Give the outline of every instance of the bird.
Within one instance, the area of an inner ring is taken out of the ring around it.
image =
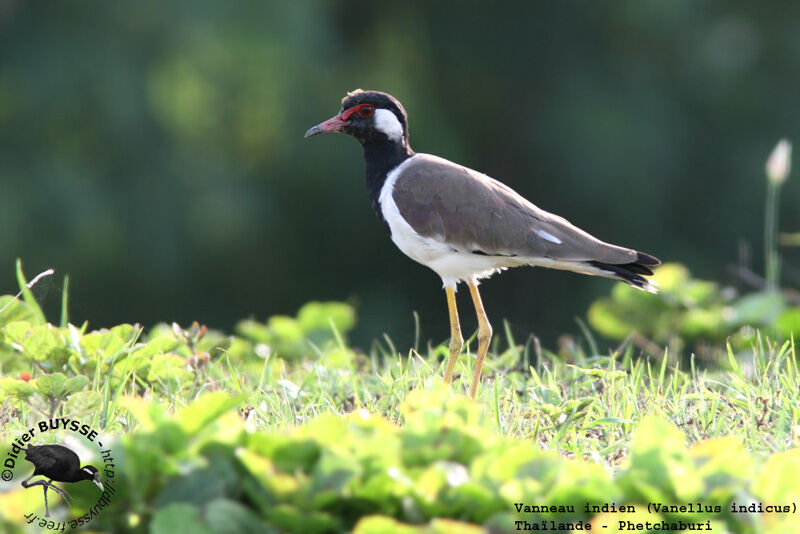
[[[52,489],[69,502],[71,497],[66,491],[54,485],[53,482],[73,483],[85,480],[92,480],[104,492],[104,488],[100,480],[98,469],[91,465],[81,466],[80,458],[73,450],[61,445],[55,444],[51,445],[29,445],[26,449],[25,459],[34,464],[35,468],[34,473],[20,483],[25,489],[38,485],[43,486],[45,506],[45,517],[49,517],[49,509],[47,499],[47,490]],[[49,480],[38,480],[30,483],[27,481],[36,476],[42,476]]]
[[[443,281],[450,321],[449,357],[444,374],[445,382],[452,383],[453,373],[463,345],[455,293],[458,283],[467,283],[478,320],[476,360],[469,395],[475,398],[492,335],[492,328],[484,309],[478,287],[479,282],[497,272],[516,266],[539,266],[616,279],[641,290],[657,293],[656,282],[645,277],[653,275],[652,268],[662,262],[652,255],[603,242],[557,215],[544,211],[504,184],[482,173],[434,155],[414,152],[409,143],[408,116],[402,104],[389,93],[357,89],[343,97],[339,112],[331,118],[309,129],[305,134],[306,138],[323,133],[339,132],[352,136],[361,144],[365,163],[366,186],[374,210],[397,247],[413,260],[432,269]]]

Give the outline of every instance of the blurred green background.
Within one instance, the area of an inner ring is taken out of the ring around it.
[[[99,327],[121,322],[198,321],[227,330],[241,317],[293,313],[307,300],[348,300],[357,304],[361,320],[352,340],[364,347],[386,331],[402,350],[414,339],[414,309],[420,313],[423,339],[440,341],[448,336],[446,307],[439,277],[400,254],[373,215],[365,190],[360,146],[344,135],[302,139],[307,128],[335,114],[344,93],[357,87],[388,91],[402,101],[410,115],[411,142],[415,150],[443,156],[499,178],[543,208],[562,215],[601,238],[686,264],[698,276],[737,285],[727,267],[738,262],[742,243],[751,245],[751,263],[760,267],[765,159],[779,137],[796,138],[800,122],[800,3],[654,1],[600,2],[508,2],[496,9],[487,2],[244,2],[172,1],[43,3],[0,0],[0,290],[14,293],[14,258],[22,257],[29,278],[49,266],[58,274],[36,290],[47,309],[58,310],[63,274],[70,274],[71,320]],[[505,317],[520,338],[532,332],[550,342],[563,332],[579,332],[574,317],[583,316],[590,302],[611,289],[608,281],[544,270],[516,269],[484,282],[484,302],[496,325]],[[781,216],[783,231],[800,231],[800,180],[790,178],[784,189]],[[797,249],[784,251],[784,283],[796,287],[800,284]],[[460,292],[463,326],[470,331],[476,323],[465,291]]]

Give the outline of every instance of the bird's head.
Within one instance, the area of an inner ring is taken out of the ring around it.
[[[81,470],[84,479],[93,481],[95,485],[97,485],[100,490],[104,492],[104,487],[100,480],[100,475],[98,470],[94,466],[90,465],[87,465],[83,467],[82,466]]]
[[[408,128],[406,112],[400,102],[389,94],[377,91],[364,91],[359,89],[348,94],[342,101],[341,109],[337,115],[311,128],[306,132],[305,137],[309,137],[320,133],[341,132],[355,137],[362,145],[376,143],[396,143],[400,145],[408,145]]]

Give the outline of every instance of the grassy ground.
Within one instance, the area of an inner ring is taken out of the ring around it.
[[[621,353],[587,357],[580,351],[565,355],[570,363],[548,351],[534,351],[534,342],[516,346],[507,330],[511,348],[489,354],[477,400],[500,434],[534,441],[545,449],[615,467],[625,456],[632,431],[643,416],[651,414],[667,417],[686,433],[690,443],[718,436],[732,436],[742,440],[751,451],[762,455],[796,446],[800,437],[800,384],[794,343],[760,340],[746,360],[740,361],[730,354],[728,370],[704,371],[693,365],[670,364],[668,358],[651,359],[630,347]],[[101,409],[91,414],[94,425],[128,433],[136,428],[136,420],[126,416],[123,399],[137,397],[166,403],[174,408],[190,404],[197,396],[209,391],[225,391],[243,395],[243,415],[253,427],[269,429],[301,424],[323,414],[345,414],[362,408],[402,424],[399,407],[412,390],[429,389],[442,380],[443,362],[448,353],[446,343],[423,351],[397,352],[388,339],[368,355],[353,352],[338,336],[325,350],[313,346],[312,357],[287,362],[265,348],[259,361],[234,361],[224,353],[193,372],[190,380],[174,380],[156,375],[153,385],[132,373],[115,388],[103,373],[95,373],[87,389],[100,394]],[[51,402],[20,403],[17,411],[5,410],[0,438],[6,438],[50,412]],[[451,391],[465,395],[471,378],[475,341],[469,340],[459,361]],[[75,408],[70,406],[52,413],[59,414]]]
[[[468,338],[450,388],[441,383],[447,344],[399,351],[387,338],[366,354],[349,347],[344,336],[356,319],[351,308],[337,303],[310,303],[294,317],[271,317],[267,322],[243,321],[233,337],[199,327],[158,326],[146,332],[134,324],[94,331],[68,324],[62,313],[62,327],[47,323],[34,304],[0,296],[0,308],[11,302],[0,318],[0,440],[8,445],[40,420],[56,417],[76,418],[114,440],[120,471],[117,477],[116,514],[105,514],[93,526],[111,532],[173,532],[174,525],[193,525],[197,532],[222,533],[230,521],[249,525],[245,532],[332,532],[355,529],[360,533],[395,532],[403,525],[421,525],[421,532],[460,532],[480,526],[490,532],[508,532],[519,518],[535,521],[591,522],[596,528],[617,523],[623,516],[578,511],[566,516],[516,513],[517,502],[546,504],[626,502],[630,504],[709,502],[720,509],[701,516],[719,532],[787,532],[795,517],[746,515],[726,511],[733,500],[790,502],[800,495],[794,482],[799,475],[800,393],[795,344],[756,337],[749,349],[728,349],[728,356],[712,372],[665,353],[652,357],[627,343],[618,353],[600,354],[592,338],[552,354],[532,339],[519,345],[508,328],[496,337],[476,401],[466,399],[477,342]],[[21,533],[19,511],[42,506],[40,493],[22,489],[15,483],[0,484],[0,527]],[[646,512],[642,520],[702,519],[686,514]],[[201,529],[212,518],[220,528]]]
[[[800,393],[794,344],[787,342],[780,345],[765,341],[755,348],[749,361],[739,363],[731,354],[729,371],[706,372],[689,365],[687,369],[637,355],[631,348],[620,354],[590,357],[570,364],[547,352],[531,359],[531,345],[516,346],[504,352],[491,354],[477,399],[483,411],[493,419],[498,433],[536,441],[542,448],[612,466],[621,462],[635,424],[646,414],[664,416],[681,428],[692,442],[720,436],[733,436],[743,441],[750,450],[762,455],[796,446],[800,437]],[[443,344],[421,353],[411,350],[406,356],[377,350],[368,357],[359,358],[356,370],[328,364],[346,351],[344,347],[320,354],[319,360],[293,365],[266,366],[258,382],[235,384],[227,370],[218,369],[214,387],[242,390],[252,407],[247,419],[257,426],[270,428],[301,423],[324,413],[343,414],[362,408],[402,423],[398,408],[411,390],[429,388],[441,380],[442,364],[448,349]],[[475,354],[467,353],[461,357],[453,386],[454,393],[466,393]]]

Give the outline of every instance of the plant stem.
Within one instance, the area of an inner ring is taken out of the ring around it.
[[[780,267],[780,259],[777,248],[778,209],[779,201],[780,185],[768,180],[766,207],[764,229],[764,244],[765,276],[768,288],[775,288],[779,285]]]

